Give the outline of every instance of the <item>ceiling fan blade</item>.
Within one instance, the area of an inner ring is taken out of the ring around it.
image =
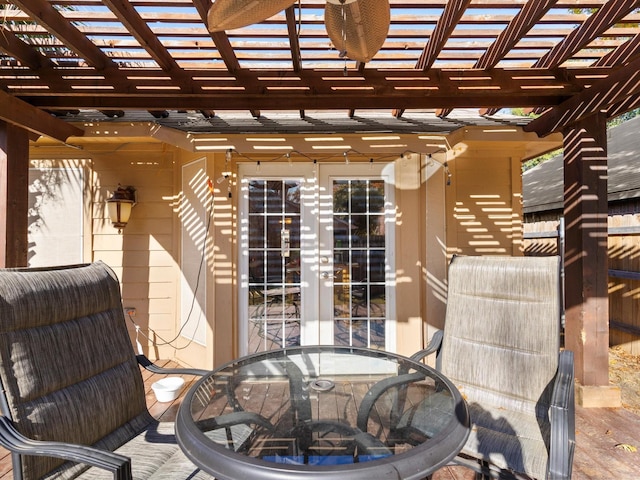
[[[390,22],[390,6],[388,0],[357,0],[343,4],[327,1],[325,8],[325,24],[327,32],[334,46],[346,54],[348,58],[365,63],[371,60],[384,44],[388,34]]]
[[[208,12],[207,19],[209,31],[214,32],[235,29],[261,22],[294,4],[296,0],[215,0]]]

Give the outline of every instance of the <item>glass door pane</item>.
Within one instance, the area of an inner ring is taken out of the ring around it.
[[[389,350],[395,350],[395,304],[394,233],[395,211],[393,195],[393,165],[354,164],[345,165],[323,165],[319,177],[320,201],[320,230],[320,314],[321,322],[320,335],[321,343]]]
[[[386,318],[385,247],[385,189],[383,180],[334,180],[332,185],[333,197],[333,216],[334,294],[334,344],[384,349],[386,344],[385,325]]]
[[[301,295],[300,272],[300,180],[265,180],[255,179],[248,182],[248,316],[249,320],[248,339],[249,353],[300,345],[300,299]]]

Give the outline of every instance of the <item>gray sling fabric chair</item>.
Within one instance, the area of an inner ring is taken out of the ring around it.
[[[136,357],[126,328],[118,281],[114,273],[101,262],[86,265],[40,269],[9,269],[0,271],[0,378],[4,394],[1,399],[0,444],[12,452],[15,479],[107,479],[202,480],[211,478],[197,469],[182,453],[175,440],[172,423],[155,421],[147,410],[143,381],[138,363],[157,373],[202,374],[203,370],[183,369],[161,370],[143,356]]]
[[[420,361],[429,354],[437,353],[436,367],[456,384],[469,406],[472,428],[470,436],[456,462],[476,470],[478,478],[496,477],[503,478],[568,479],[571,475],[575,437],[574,377],[572,352],[560,350],[561,307],[559,257],[455,257],[449,268],[447,305],[444,329],[436,334],[428,348],[411,356]],[[428,414],[429,409],[437,408],[438,397],[434,396],[430,401],[410,407],[403,404],[392,436],[402,439],[428,434],[432,420]],[[396,397],[402,401],[401,391]]]

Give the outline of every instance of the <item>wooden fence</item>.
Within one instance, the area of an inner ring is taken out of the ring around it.
[[[621,345],[627,351],[635,355],[640,355],[640,214],[609,216],[608,241],[609,269],[609,305],[610,345]],[[564,251],[564,242],[563,223],[559,221],[524,223],[524,255],[555,255]]]

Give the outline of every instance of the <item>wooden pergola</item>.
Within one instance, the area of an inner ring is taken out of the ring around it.
[[[295,111],[303,118],[308,110],[331,110],[336,117],[357,115],[357,110],[384,109],[390,117],[402,118],[409,110],[430,110],[445,119],[455,108],[476,108],[489,117],[508,107],[540,115],[524,128],[541,136],[560,131],[564,135],[567,305],[566,346],[576,354],[576,377],[585,388],[599,389],[608,385],[606,120],[640,106],[640,0],[391,0],[391,25],[386,42],[371,62],[364,64],[340,58],[323,27],[323,0],[302,0],[263,23],[227,32],[209,33],[206,26],[209,0],[0,0],[0,210],[5,221],[0,223],[1,266],[23,265],[26,261],[28,142],[44,135],[63,142],[84,132],[74,122],[79,112],[90,111],[107,119],[126,120],[131,111],[147,111],[162,119],[178,111],[192,111],[208,119],[223,111],[244,110],[259,118],[262,111]]]

